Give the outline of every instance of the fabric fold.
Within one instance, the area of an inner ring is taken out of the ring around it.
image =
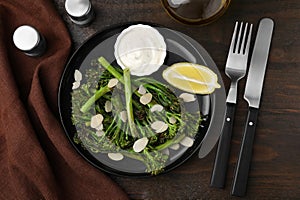
[[[67,30],[51,1],[41,0],[32,1],[28,0],[21,1],[17,0],[0,0],[0,192],[0,199],[8,200],[13,199],[128,199],[126,193],[114,182],[108,176],[92,166],[77,154],[68,140],[60,123],[57,105],[57,97],[59,82],[70,52],[71,40]],[[47,51],[40,57],[28,57],[20,51],[13,45],[12,36],[15,29],[19,26],[25,24],[35,27],[47,40]]]

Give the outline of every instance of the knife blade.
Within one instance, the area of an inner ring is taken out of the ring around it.
[[[243,136],[242,143],[235,172],[231,194],[235,196],[244,196],[246,192],[248,176],[249,172],[252,154],[252,148],[254,140],[255,131],[258,117],[258,111],[260,104],[261,97],[264,81],[265,74],[271,42],[273,32],[274,24],[273,20],[269,18],[263,18],[260,22],[255,42],[250,64],[247,80],[245,88],[244,99],[248,102],[249,108]]]

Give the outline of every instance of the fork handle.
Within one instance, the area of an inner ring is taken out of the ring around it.
[[[227,97],[226,101],[227,103],[236,104],[237,99],[237,95],[238,81],[232,81],[230,85],[230,87]]]
[[[221,135],[218,146],[212,174],[211,181],[210,185],[213,187],[222,188],[224,188],[226,176],[228,159],[229,159],[230,148],[231,138],[233,126],[235,112],[236,104],[230,103],[226,103],[226,107],[225,116],[224,122]]]
[[[242,143],[238,159],[237,166],[235,172],[231,194],[234,196],[239,196],[241,197],[245,195],[247,187],[248,174],[249,174],[250,167],[252,155],[252,148],[253,146],[256,127],[258,116],[258,109],[249,107],[248,114],[245,126],[244,134],[243,136]]]

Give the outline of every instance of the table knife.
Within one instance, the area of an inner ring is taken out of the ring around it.
[[[268,18],[263,18],[260,22],[255,42],[250,64],[246,85],[245,89],[244,98],[248,103],[248,113],[243,136],[242,143],[234,176],[233,184],[231,194],[235,196],[244,196],[246,192],[247,183],[251,160],[252,154],[252,148],[254,140],[255,131],[258,117],[258,112],[260,105],[261,96],[264,80],[267,63],[269,52],[273,31],[274,23],[272,19]]]

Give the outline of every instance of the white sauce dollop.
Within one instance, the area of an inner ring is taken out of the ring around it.
[[[114,54],[117,60],[117,63],[123,68],[121,69],[129,68],[132,75],[140,76],[144,76],[149,75],[157,71],[163,63],[166,56],[166,44],[162,35],[154,28],[148,25],[139,24],[137,25],[133,25],[123,30],[118,37],[114,47],[115,49]]]

